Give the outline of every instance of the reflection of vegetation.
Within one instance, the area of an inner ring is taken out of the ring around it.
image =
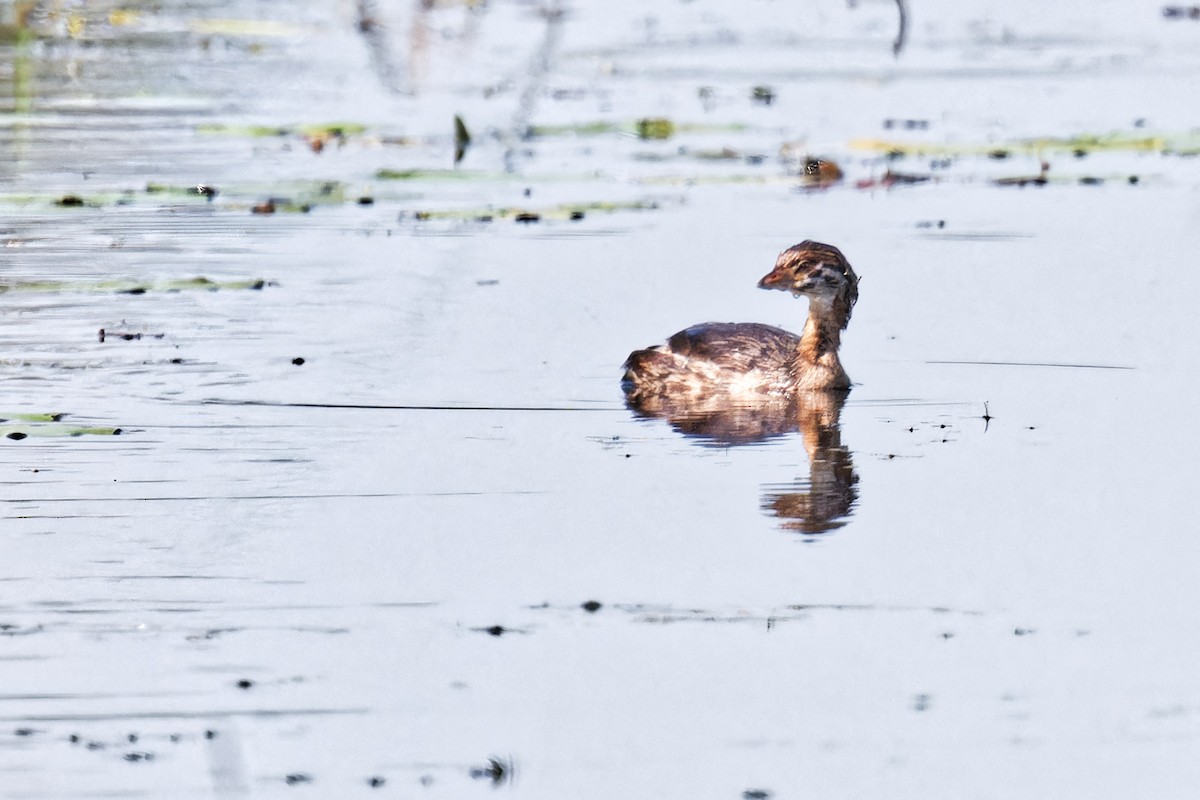
[[[44,281],[0,281],[0,294],[11,292],[45,292],[49,293],[66,292],[142,294],[153,292],[177,292],[193,290],[259,290],[269,284],[262,279],[249,279],[217,281],[202,277],[166,280],[154,282],[112,279],[87,281],[74,281],[50,280]]]

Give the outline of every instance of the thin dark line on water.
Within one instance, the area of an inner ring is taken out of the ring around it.
[[[200,404],[209,405],[257,406],[267,407],[369,410],[440,411],[501,411],[524,412],[610,412],[625,411],[625,407],[517,406],[406,404],[363,404],[319,403],[218,399],[204,399]]]
[[[310,709],[264,709],[242,710],[131,712],[127,713],[37,714],[0,717],[0,722],[65,722],[102,721],[144,719],[223,719],[247,717],[331,716],[336,715],[364,714],[368,712],[368,708],[308,708]]]
[[[0,498],[0,503],[15,504],[38,504],[58,502],[132,502],[177,501],[250,500],[297,500],[330,499],[412,498],[431,497],[461,497],[511,495],[532,495],[545,493],[540,491],[528,490],[510,490],[493,492],[475,491],[402,493],[335,493],[292,495],[207,495],[185,496],[133,497],[59,497],[37,498]]]
[[[977,405],[977,401],[944,401],[903,398],[890,399],[886,398],[865,398],[860,400],[849,399],[846,403],[846,407],[940,407]]]
[[[1081,369],[1124,370],[1133,370],[1137,368],[1131,366],[1113,365],[1081,364],[1034,362],[996,361],[969,361],[947,360],[929,360],[924,363],[929,364],[956,365],[1012,366],[1043,367]]]

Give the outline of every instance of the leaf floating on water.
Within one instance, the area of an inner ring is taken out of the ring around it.
[[[42,438],[68,438],[86,436],[108,436],[119,435],[123,433],[122,429],[115,427],[70,425],[53,422],[42,424],[35,423],[22,425],[0,425],[0,436],[13,441],[21,441],[31,437]]]
[[[0,412],[0,423],[16,420],[27,422],[43,423],[46,422],[59,422],[67,415],[63,413],[8,413]]]

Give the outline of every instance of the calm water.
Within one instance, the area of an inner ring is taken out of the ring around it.
[[[1135,3],[915,7],[899,58],[893,3],[607,5],[308,3],[303,11],[235,0],[165,4],[41,2],[0,6],[0,474],[5,560],[0,576],[0,795],[14,798],[296,796],[485,797],[497,785],[518,797],[1192,798],[1200,781],[1200,592],[1188,502],[1196,476],[1194,304],[1200,297],[1195,101],[1200,85],[1200,23]],[[842,355],[856,386],[846,402],[759,437],[714,436],[702,426],[639,418],[624,408],[617,378],[624,355],[701,320],[759,321],[799,330],[804,302],[753,288],[780,249],[807,237],[837,243],[863,279]],[[845,178],[821,189],[801,178],[805,156],[836,161]],[[455,169],[455,113],[472,137]]]

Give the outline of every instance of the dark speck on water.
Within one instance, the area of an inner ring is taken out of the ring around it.
[[[594,600],[585,601],[581,606],[582,609],[590,613],[594,613],[601,609],[603,605],[599,602]]]
[[[237,688],[245,690],[251,688],[254,684],[253,680],[247,679],[239,679],[236,684]]]
[[[291,362],[293,365],[300,366],[306,363],[306,360],[302,357],[294,357]]]
[[[486,766],[478,767],[472,767],[469,771],[470,777],[474,779],[490,779],[494,785],[499,785],[505,782],[511,774],[512,768],[511,763],[496,757],[490,757]]]
[[[293,773],[285,776],[285,780],[288,785],[292,785],[304,783],[310,783],[312,780],[311,776],[305,773]]]

